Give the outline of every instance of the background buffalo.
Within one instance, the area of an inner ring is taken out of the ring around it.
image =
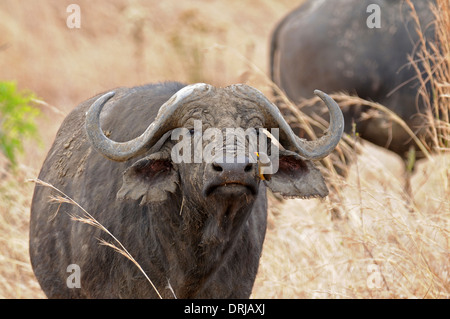
[[[310,90],[317,86],[334,93],[345,92],[383,105],[400,117],[419,137],[424,138],[426,134],[427,119],[425,115],[429,102],[419,93],[423,86],[422,76],[417,75],[426,73],[417,55],[424,47],[423,39],[436,44],[434,18],[429,1],[410,1],[418,20],[413,15],[411,6],[405,1],[375,1],[339,0],[332,3],[325,1],[307,1],[280,21],[272,34],[270,64],[271,78],[295,104],[311,97]],[[402,126],[387,116],[369,116],[370,106],[345,107],[346,132],[351,134],[354,122],[356,132],[366,140],[393,151],[406,160],[411,147],[417,147],[416,143]],[[310,115],[318,112],[312,107],[306,107],[301,110]],[[425,82],[428,93],[427,97],[431,96],[430,82]],[[424,157],[419,151],[418,157]]]

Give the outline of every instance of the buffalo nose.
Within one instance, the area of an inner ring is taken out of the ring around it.
[[[254,164],[250,162],[249,158],[245,156],[246,157],[225,157],[220,161],[217,159],[213,161],[212,166],[213,170],[220,173],[222,175],[238,175],[248,173],[253,170]]]

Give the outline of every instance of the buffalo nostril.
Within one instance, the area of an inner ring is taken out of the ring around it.
[[[219,164],[215,162],[213,163],[212,164],[213,170],[217,171],[218,172],[222,172],[223,170],[222,166]]]
[[[250,164],[248,157],[240,158],[230,157],[226,157],[219,161],[214,161],[211,166],[214,171],[219,173],[228,175],[231,174],[237,174],[248,173],[252,171],[254,167],[252,162]]]

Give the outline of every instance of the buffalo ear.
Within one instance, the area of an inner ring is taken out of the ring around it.
[[[155,203],[164,201],[168,199],[168,193],[174,193],[178,186],[178,174],[175,170],[171,161],[160,152],[158,152],[139,160],[126,170],[123,175],[123,183],[121,188],[117,194],[117,198],[121,200],[125,199],[138,200],[142,198],[140,205]]]
[[[295,153],[287,151],[285,151],[279,155],[279,164],[278,171],[272,175],[268,175],[265,181],[266,186],[270,188],[275,193],[279,193],[283,196],[287,197],[298,198],[324,197],[328,195],[328,189],[320,172],[311,161],[305,160]]]

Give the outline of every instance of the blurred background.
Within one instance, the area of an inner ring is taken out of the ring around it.
[[[42,120],[51,118],[52,125],[47,125],[43,137],[44,141],[51,140],[62,118],[80,102],[99,93],[120,86],[132,86],[155,82],[174,80],[189,83],[204,82],[219,86],[250,81],[248,59],[265,73],[268,66],[268,50],[270,33],[276,22],[299,3],[294,1],[201,1],[137,1],[129,0],[101,1],[94,4],[89,1],[77,1],[81,11],[81,27],[71,29],[65,24],[72,12],[66,12],[67,7],[75,1],[47,1],[40,3],[29,1],[18,2],[6,0],[0,2],[0,76],[2,80],[15,80],[19,88],[32,90],[41,99],[54,108],[41,106],[43,114]]]
[[[28,224],[30,203],[34,186],[28,179],[36,178],[45,156],[64,117],[79,103],[99,93],[121,86],[135,86],[147,83],[174,80],[189,83],[204,82],[219,86],[246,82],[271,96],[271,84],[268,78],[270,35],[277,22],[303,1],[281,0],[227,0],[152,1],[124,0],[104,1],[70,0],[22,1],[0,0],[0,81],[15,81],[15,91],[30,98],[39,115],[34,115],[36,130],[24,125],[31,138],[21,138],[22,149],[13,166],[5,155],[0,152],[0,298],[45,298],[32,273],[28,255]],[[403,163],[397,156],[382,149],[356,140],[361,149],[346,178],[336,175],[329,176],[327,181],[334,184],[341,191],[325,200],[282,200],[270,195],[269,225],[259,272],[252,298],[450,298],[449,265],[449,178],[448,155],[440,154],[418,164],[412,179],[413,197],[403,192]],[[81,12],[81,27],[70,29],[65,22],[71,13],[65,10],[73,2],[79,5]],[[345,217],[334,221],[331,212],[337,208]]]

